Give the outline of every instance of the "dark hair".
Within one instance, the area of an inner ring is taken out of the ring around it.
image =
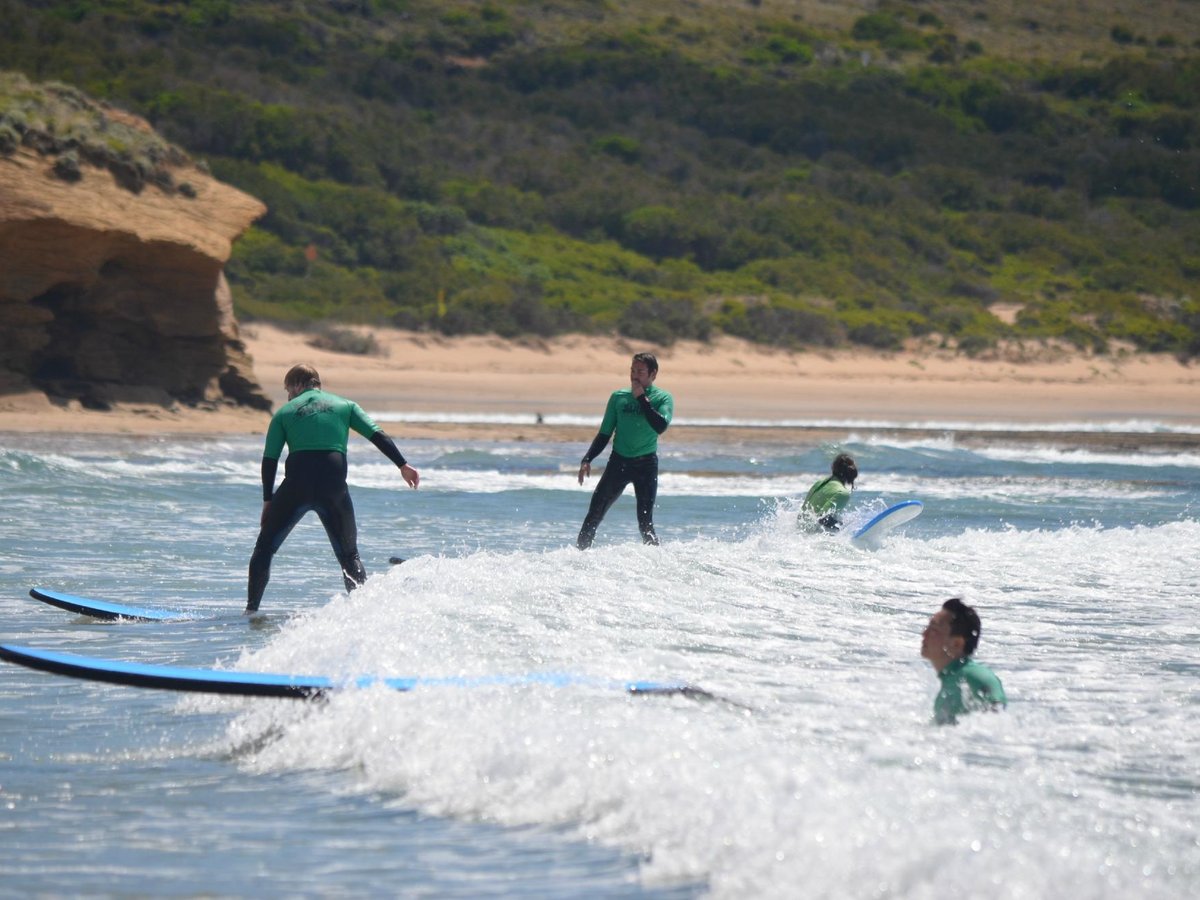
[[[636,364],[639,362],[644,363],[652,374],[657,372],[659,368],[658,362],[654,354],[647,352],[640,352],[633,355],[632,362]]]
[[[832,467],[832,475],[844,484],[852,486],[858,474],[858,470],[854,461],[849,455],[844,453],[839,455],[833,460]]]
[[[974,608],[967,605],[958,597],[947,600],[941,608],[951,613],[950,630],[950,635],[964,638],[964,655],[969,656],[973,654],[977,648],[981,630],[981,625],[979,617]]]
[[[296,364],[285,375],[284,384],[286,388],[320,389],[321,385],[320,375],[314,367],[307,364]]]

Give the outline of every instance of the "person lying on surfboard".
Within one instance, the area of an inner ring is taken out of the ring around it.
[[[988,668],[973,659],[981,631],[980,619],[974,608],[968,606],[959,598],[950,598],[931,618],[922,635],[921,656],[931,662],[938,674],[940,688],[934,702],[934,719],[937,724],[955,724],[958,716],[977,710],[997,710],[1006,706],[1006,696],[999,678]]]
[[[393,441],[356,403],[321,390],[321,379],[315,367],[299,363],[290,369],[283,380],[289,401],[274,414],[268,428],[261,468],[263,499],[259,533],[249,566],[247,614],[257,611],[269,579],[272,558],[299,520],[309,511],[317,511],[341,568],[346,589],[350,591],[365,582],[367,575],[358,553],[356,520],[347,484],[347,445],[350,429],[367,438],[398,467],[405,482],[414,489],[418,487],[420,475],[405,459]],[[278,462],[285,444],[288,449],[284,478],[277,492],[273,489]]]
[[[844,453],[836,456],[832,463],[831,475],[814,483],[803,501],[800,516],[802,523],[814,523],[827,531],[837,531],[842,527],[839,514],[848,504],[858,472],[855,462],[849,455]]]

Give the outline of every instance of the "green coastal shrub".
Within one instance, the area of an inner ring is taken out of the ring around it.
[[[793,348],[805,346],[833,347],[842,344],[846,338],[845,328],[830,311],[811,307],[775,305],[770,303],[750,305],[729,301],[724,304],[715,319],[720,328],[726,333],[758,343]]]
[[[554,4],[537,8],[492,2],[424,4],[391,0],[330,4],[92,2],[24,5],[0,0],[0,52],[7,66],[80,85],[49,87],[0,75],[0,152],[26,141],[53,167],[100,165],[141,191],[195,191],[181,146],[206,157],[218,177],[264,200],[270,211],[237,245],[228,271],[239,315],[307,316],[463,330],[629,330],[643,321],[697,334],[702,326],[795,346],[858,342],[887,347],[934,330],[966,352],[1006,333],[981,310],[1000,295],[1032,310],[1011,329],[1015,337],[1065,336],[1087,347],[1118,338],[1183,353],[1193,340],[1194,322],[1168,303],[1141,303],[1140,295],[1189,298],[1199,275],[1192,237],[1200,176],[1200,59],[1193,46],[1097,45],[1047,61],[1004,49],[1002,27],[978,19],[996,50],[960,40],[964,21],[952,8],[887,2],[838,31],[779,17],[778,5],[719,7]],[[96,114],[88,93],[148,118],[163,139]],[[1042,37],[1068,25],[1046,9],[1037,15]],[[1120,310],[1092,297],[1121,296]]]
[[[856,20],[851,29],[851,36],[860,41],[872,41],[887,49],[899,51],[920,49],[923,43],[920,34],[904,25],[896,16],[889,12],[878,12],[863,16]]]
[[[57,158],[52,168],[55,175],[64,181],[73,182],[79,181],[82,177],[78,154],[73,151],[68,151]]]
[[[7,122],[0,122],[0,155],[9,156],[13,154],[21,144],[21,135],[13,125]]]
[[[905,340],[915,334],[928,332],[928,325],[919,314],[874,304],[869,305],[860,300],[857,304],[838,310],[838,316],[846,329],[847,337],[851,342],[882,350],[900,350]]]
[[[626,337],[668,346],[678,340],[688,339],[706,341],[712,336],[712,322],[701,313],[693,301],[684,299],[654,297],[634,301],[621,314],[617,323],[618,332]]]

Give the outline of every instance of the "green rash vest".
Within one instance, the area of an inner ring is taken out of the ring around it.
[[[657,452],[658,433],[649,424],[630,388],[616,390],[610,397],[598,432],[604,435],[612,435],[615,429],[612,451],[623,457],[632,458]],[[644,391],[651,406],[670,424],[673,413],[673,398],[669,392],[652,384]]]
[[[350,428],[368,439],[381,429],[355,402],[317,389],[309,389],[282,406],[273,416],[266,434],[264,457],[279,460],[286,442],[289,452],[306,451],[336,451],[346,454]]]
[[[937,724],[954,724],[958,716],[974,711],[1006,706],[1007,700],[1000,680],[989,668],[977,662],[970,656],[952,662],[939,672],[940,689],[934,701],[934,717]]]
[[[814,484],[807,494],[801,508],[811,511],[815,517],[820,518],[831,512],[840,511],[845,508],[851,497],[851,489],[836,478],[831,476]]]

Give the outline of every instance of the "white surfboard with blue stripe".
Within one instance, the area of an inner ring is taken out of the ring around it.
[[[877,548],[887,534],[897,527],[910,521],[922,513],[923,505],[920,500],[905,500],[884,510],[872,518],[853,533],[851,540],[856,546],[872,549]]]

